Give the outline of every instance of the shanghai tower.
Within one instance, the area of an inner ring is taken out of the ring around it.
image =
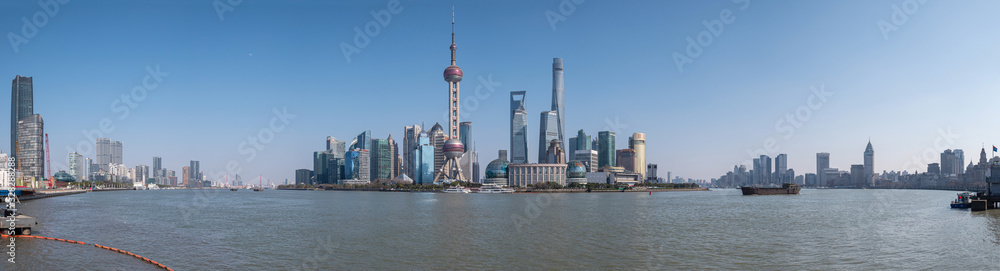
[[[563,61],[561,58],[553,58],[553,76],[552,99],[552,104],[551,111],[555,111],[557,115],[557,136],[559,141],[562,142],[560,147],[565,150],[566,149],[565,142],[567,142],[565,138],[565,95],[564,84]]]

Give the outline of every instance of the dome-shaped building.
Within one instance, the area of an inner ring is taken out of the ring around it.
[[[567,162],[566,177],[567,177],[566,184],[574,183],[587,184],[586,172],[587,174],[586,167],[579,161],[574,161]]]
[[[396,176],[395,178],[391,179],[391,183],[394,184],[398,184],[405,185],[412,184],[414,183],[412,179],[403,173],[402,175]]]
[[[492,184],[504,186],[508,185],[508,167],[509,163],[506,159],[502,158],[498,158],[490,162],[487,166],[485,170],[485,174],[486,178],[484,184]]]
[[[68,182],[72,182],[76,181],[74,177],[67,173],[67,172],[61,170],[54,174],[53,173],[53,178],[57,181]]]

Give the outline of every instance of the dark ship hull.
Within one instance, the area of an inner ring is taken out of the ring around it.
[[[801,187],[794,185],[789,185],[785,184],[782,188],[770,188],[748,187],[741,187],[743,195],[797,195],[801,191]]]

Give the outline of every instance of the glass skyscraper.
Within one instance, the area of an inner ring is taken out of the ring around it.
[[[10,141],[10,148],[8,153],[16,154],[16,142],[18,139],[18,129],[17,125],[20,120],[29,116],[33,115],[33,90],[32,77],[25,77],[17,75],[12,81],[11,104]],[[17,156],[14,162],[18,163]]]
[[[356,143],[351,146],[351,149],[358,149],[371,150],[372,146],[370,145],[372,144],[371,137],[371,132],[370,130],[366,130],[358,135],[356,139]]]
[[[465,147],[466,152],[471,150],[473,145],[472,142],[472,122],[461,122],[459,128],[459,137],[461,141]]]
[[[414,183],[423,184],[429,184],[433,183],[434,175],[434,154],[435,152],[434,147],[427,136],[420,136],[418,139],[418,145],[414,152],[414,159],[413,159],[415,166],[414,170],[415,174],[412,178]]]
[[[18,134],[17,145],[18,143],[17,156],[15,161],[19,161],[19,170],[25,179],[33,179],[33,181],[40,181],[44,180],[45,159],[43,146],[44,126],[42,117],[38,114],[33,114],[23,118],[17,123]]]
[[[554,58],[552,66],[553,78],[552,101],[551,111],[555,111],[557,116],[555,127],[557,138],[560,142],[560,148],[564,150],[566,149],[565,128],[565,94],[564,83],[563,60],[560,58]]]
[[[598,133],[598,168],[606,166],[616,166],[615,133],[611,131],[602,131]]]
[[[510,162],[514,164],[524,164],[528,163],[527,152],[528,152],[527,141],[527,126],[528,122],[527,113],[525,106],[526,91],[510,91],[510,133],[510,153],[511,157]]]
[[[577,150],[592,150],[592,140],[590,135],[587,135],[582,129],[578,131],[577,140],[575,148]]]
[[[559,115],[554,111],[543,111],[540,115],[539,149],[538,156],[539,158],[538,163],[542,163],[547,160],[547,152],[549,144],[552,140],[559,140],[558,121]]]
[[[370,169],[370,180],[380,180],[387,181],[391,179],[392,167],[392,159],[391,161],[392,153],[387,139],[371,139],[372,147],[370,151],[371,158]]]

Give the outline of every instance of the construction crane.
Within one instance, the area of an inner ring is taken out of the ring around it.
[[[46,174],[46,178],[48,181],[48,188],[50,188],[51,189],[54,185],[54,179],[51,174],[51,164],[50,160],[49,143],[49,138],[47,132],[45,135],[45,142]]]

